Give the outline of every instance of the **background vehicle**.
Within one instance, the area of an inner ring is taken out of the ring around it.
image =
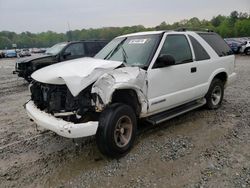
[[[4,51],[0,50],[0,58],[4,58],[5,56],[5,55]]]
[[[74,59],[82,57],[92,57],[107,44],[107,41],[101,40],[94,40],[92,41],[84,41],[66,42],[60,43],[55,45],[48,49],[47,50],[44,55],[40,56],[17,61],[16,63],[14,74],[18,74],[19,77],[22,77],[28,81],[31,81],[30,75],[35,71],[46,66],[54,64],[60,62],[72,59]]]
[[[209,109],[216,109],[221,106],[224,94],[224,88],[234,80],[236,75],[234,72],[235,58],[230,48],[220,36],[212,32],[168,31],[153,31],[151,32],[134,33],[115,38],[107,45],[93,58],[82,58],[46,67],[32,74],[33,81],[30,86],[31,100],[25,104],[26,111],[31,119],[44,128],[51,130],[64,137],[75,138],[96,135],[97,144],[101,152],[108,156],[117,158],[123,156],[132,148],[136,135],[138,118],[154,124],[158,124],[169,119],[204,105]]]
[[[8,58],[17,57],[17,52],[14,50],[6,50],[5,53],[5,57]]]
[[[244,46],[243,44],[240,50],[241,53],[245,53],[246,55],[250,55],[250,40],[246,41],[245,40]]]
[[[45,53],[46,51],[46,49],[44,48],[35,48],[31,49],[31,52],[34,53]]]
[[[244,43],[239,41],[237,41],[233,39],[225,39],[226,42],[234,53],[237,54],[239,53],[241,48]]]
[[[31,56],[31,52],[30,54],[29,49],[22,49],[18,55],[21,57],[30,56]]]

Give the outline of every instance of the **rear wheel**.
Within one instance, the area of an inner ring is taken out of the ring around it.
[[[218,109],[221,105],[223,99],[224,93],[224,83],[219,79],[215,78],[212,82],[208,91],[205,97],[207,102],[206,105],[207,108],[210,109]]]
[[[119,158],[127,154],[132,147],[136,136],[137,122],[134,110],[130,106],[123,104],[117,103],[113,104],[102,112],[99,121],[99,125],[96,136],[97,144],[100,151],[105,155],[109,157],[115,158]]]

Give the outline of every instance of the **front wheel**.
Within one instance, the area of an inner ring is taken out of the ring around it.
[[[224,93],[224,84],[220,79],[216,79],[216,77],[212,82],[208,91],[205,97],[207,102],[206,105],[207,108],[210,109],[218,109],[221,105],[223,99]]]
[[[250,47],[245,49],[245,53],[246,55],[250,55]]]
[[[130,106],[123,104],[117,103],[111,105],[104,110],[100,116],[99,125],[96,136],[97,145],[100,151],[105,155],[112,158],[119,158],[127,154],[132,147],[136,136],[137,125],[137,121],[134,110]]]

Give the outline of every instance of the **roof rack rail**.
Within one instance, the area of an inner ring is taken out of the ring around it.
[[[93,41],[101,41],[99,42],[104,41],[110,41],[106,39],[81,39],[80,41],[92,42]]]
[[[182,28],[178,28],[174,30],[176,31],[180,31],[178,32],[187,31],[196,31],[211,32],[215,32],[213,30],[206,28],[192,28],[184,27]]]

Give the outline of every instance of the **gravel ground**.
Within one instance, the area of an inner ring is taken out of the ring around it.
[[[29,120],[22,106],[29,97],[26,83],[21,79],[17,79],[16,75],[12,75],[15,59],[0,60],[0,187],[124,187],[201,187],[250,187],[250,69],[250,56],[237,56],[236,63],[237,81],[225,91],[225,95],[222,107],[214,112],[201,108],[151,128],[144,124],[140,124],[143,128],[136,141],[135,146],[129,154],[120,160],[111,160],[101,155],[97,149],[94,137],[74,140],[60,137],[51,132],[36,129],[35,125]]]

